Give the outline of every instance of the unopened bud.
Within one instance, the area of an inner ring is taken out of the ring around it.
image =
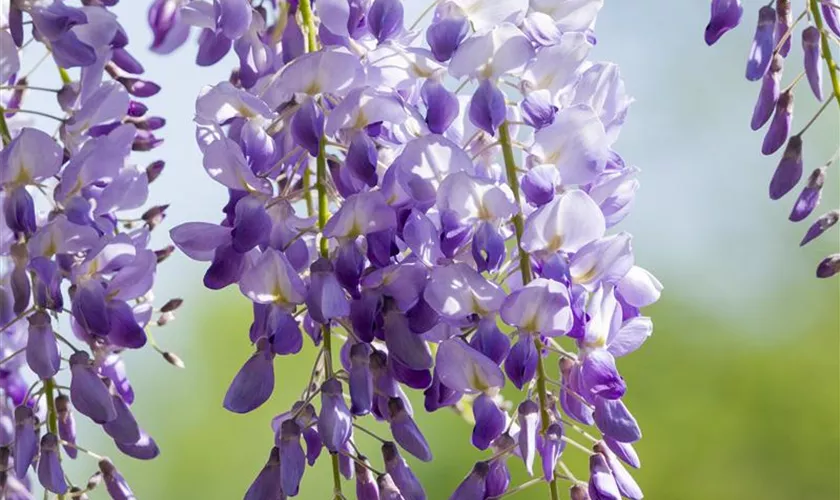
[[[162,355],[167,362],[175,367],[183,369],[185,366],[183,362],[179,356],[171,352],[162,352]]]
[[[833,210],[823,215],[812,224],[807,231],[803,239],[800,243],[800,246],[803,246],[821,235],[826,231],[837,223],[840,218],[840,210]]]
[[[183,299],[179,298],[171,299],[160,308],[161,312],[166,313],[174,311],[178,309],[183,303]]]
[[[102,479],[102,474],[101,470],[96,472],[90,477],[88,481],[85,489],[89,491],[94,489],[101,483]],[[108,460],[103,460],[100,464],[100,469],[102,469],[102,462],[106,462]],[[113,469],[113,465],[111,465],[111,469]]]
[[[157,179],[163,171],[166,163],[162,160],[158,160],[153,162],[146,167],[146,174],[148,183],[150,183]]]
[[[583,486],[579,485],[575,485],[570,488],[570,500],[590,500],[590,497],[587,491]]]
[[[837,274],[840,270],[840,253],[827,256],[818,266],[816,272],[817,278],[828,278]]]
[[[163,249],[157,250],[154,252],[156,256],[157,263],[161,263],[171,255],[175,251],[175,247],[173,245],[169,245]]]
[[[169,323],[171,321],[175,319],[175,315],[173,313],[169,312],[168,313],[164,313],[160,315],[156,322],[158,326],[162,327]]]
[[[149,229],[154,229],[158,225],[165,219],[166,215],[165,211],[170,206],[167,204],[163,205],[153,206],[141,215],[141,219],[149,225]]]

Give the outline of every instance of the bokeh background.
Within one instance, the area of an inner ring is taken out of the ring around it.
[[[810,220],[796,225],[787,221],[794,194],[774,203],[767,198],[767,185],[777,160],[759,155],[761,136],[747,127],[758,87],[743,80],[743,72],[759,2],[748,2],[742,27],[708,49],[702,39],[708,13],[707,0],[608,2],[598,21],[595,58],[619,62],[629,91],[637,98],[616,149],[643,172],[635,210],[624,225],[634,236],[637,262],[655,273],[666,286],[662,300],[645,312],[654,318],[655,334],[639,352],[619,362],[630,387],[626,401],[644,428],[644,437],[637,447],[644,466],[634,474],[650,499],[762,498],[767,500],[799,498],[834,500],[840,497],[840,291],[837,280],[815,280],[815,267],[823,256],[838,251],[837,230],[801,250],[797,245]],[[148,464],[121,457],[118,463],[140,499],[240,499],[272,448],[271,416],[288,409],[308,377],[315,350],[277,360],[277,389],[271,402],[246,417],[225,412],[220,404],[230,380],[251,352],[247,334],[251,309],[236,289],[213,293],[200,287],[205,266],[176,253],[159,269],[158,302],[177,296],[187,300],[176,321],[157,333],[158,341],[184,358],[187,370],[173,369],[151,350],[126,355],[138,397],[134,409],[143,426],[158,440],[163,454]],[[217,221],[225,190],[204,174],[191,123],[195,96],[202,86],[228,78],[229,60],[207,69],[194,67],[195,44],[190,43],[166,59],[140,52],[151,41],[144,17],[148,1],[122,1],[116,9],[148,71],[165,88],[149,105],[168,120],[165,144],[154,155],[168,159],[166,173],[153,185],[152,202],[171,203],[164,230],[184,221]],[[446,499],[479,455],[468,446],[470,427],[453,413],[442,411],[418,418],[437,457],[431,464],[413,464],[432,500]],[[831,156],[840,138],[837,112],[831,107],[805,137],[807,168],[816,168]],[[301,499],[324,499],[331,489],[326,459],[305,475]],[[831,168],[822,208],[837,206],[840,170]],[[796,129],[817,109],[810,94],[797,94]],[[83,428],[84,444],[104,454],[119,455],[110,444]],[[788,82],[801,66],[797,38],[786,72]],[[93,471],[94,463],[81,457],[73,466],[73,478]],[[565,455],[584,477],[582,454],[570,448]],[[425,1],[406,0],[408,21],[424,8]],[[520,492],[516,498],[546,498],[544,486]],[[375,442],[359,439],[377,466],[381,465]],[[521,465],[514,465],[515,481],[525,479]]]

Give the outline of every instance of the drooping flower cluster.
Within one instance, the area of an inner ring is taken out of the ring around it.
[[[615,64],[586,60],[596,40],[593,29],[601,0],[444,1],[431,4],[432,20],[421,30],[405,22],[404,4],[398,0],[301,0],[252,6],[243,0],[155,1],[149,16],[157,44],[168,49],[180,43],[191,25],[202,29],[198,63],[214,61],[232,46],[241,62],[228,81],[204,88],[196,103],[197,138],[206,172],[229,191],[221,222],[188,222],[170,231],[174,244],[191,258],[209,263],[203,283],[213,290],[235,285],[254,305],[249,338],[255,350],[235,376],[222,403],[230,412],[247,413],[265,404],[274,391],[276,358],[300,353],[307,336],[319,349],[309,382],[298,402],[271,422],[276,437],[266,462],[244,497],[249,500],[275,499],[298,495],[301,478],[325,448],[334,469],[334,498],[343,498],[341,477],[354,478],[357,499],[424,499],[427,495],[402,455],[430,462],[434,454],[416,422],[408,390],[423,391],[426,412],[453,407],[473,423],[472,446],[491,452],[468,473],[451,497],[458,500],[495,498],[511,489],[508,460],[515,456],[547,482],[553,499],[562,480],[574,499],[641,499],[643,494],[622,463],[640,467],[633,445],[642,433],[622,399],[627,389],[615,360],[639,348],[652,332],[652,322],[639,311],[658,299],[662,285],[634,262],[630,234],[614,229],[631,210],[639,173],[613,150],[631,101]],[[563,458],[568,443],[591,459],[587,482],[568,469]],[[361,431],[381,440],[381,460],[366,458],[353,439]],[[366,425],[365,418],[387,423],[391,436],[383,438]],[[499,391],[509,382],[522,391],[515,402],[505,401]],[[537,454],[543,467],[534,471]]]
[[[150,184],[162,173],[164,162],[156,161],[140,169],[132,152],[152,151],[161,141],[153,132],[164,125],[164,119],[148,115],[142,99],[160,91],[155,83],[138,78],[144,68],[129,51],[127,34],[109,8],[117,1],[86,1],[76,6],[60,1],[0,2],[0,200],[3,209],[0,218],[0,499],[31,499],[43,487],[46,498],[82,498],[101,482],[112,499],[135,498],[113,462],[77,444],[76,422],[79,414],[100,426],[126,456],[146,460],[157,457],[158,447],[133,416],[131,406],[135,397],[121,353],[153,342],[146,330],[169,321],[181,302],[175,298],[156,310],[151,292],[157,265],[175,249],[149,250],[150,232],[165,218],[165,205],[144,209]],[[94,458],[91,479],[78,483],[64,475],[62,461],[83,455]],[[57,67],[56,88],[32,85],[32,73],[44,62]],[[174,354],[161,352],[172,364],[181,363]],[[56,111],[43,111],[52,103]]]
[[[805,177],[805,183],[793,205],[789,218],[793,222],[799,222],[809,217],[819,204],[828,169],[837,164],[840,149],[825,163],[805,176],[803,154],[803,136],[825,109],[840,104],[840,71],[833,57],[831,47],[840,40],[840,4],[835,0],[810,0],[803,2],[801,13],[794,20],[791,0],[776,0],[758,9],[758,20],[746,67],[746,78],[751,81],[762,81],[750,125],[756,132],[768,124],[761,150],[762,154],[770,155],[782,150],[782,156],[772,176],[769,187],[769,197],[774,200],[780,199],[796,188]],[[711,0],[711,18],[705,30],[705,42],[711,45],[740,23],[743,11],[740,0]],[[798,133],[791,134],[794,106],[794,90],[804,76],[811,92],[822,105]],[[803,246],[824,233],[840,220],[840,209],[833,209],[815,219],[799,244]],[[782,79],[786,58],[795,42],[800,42],[805,69],[787,85],[782,87]],[[820,278],[830,277],[840,272],[840,252],[824,258],[817,266],[816,275]],[[829,74],[830,92],[825,91],[824,72]],[[797,35],[796,30],[798,24],[804,25]]]

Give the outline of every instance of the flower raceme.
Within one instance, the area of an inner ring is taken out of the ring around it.
[[[772,200],[778,200],[792,191],[806,179],[788,217],[793,222],[799,222],[809,217],[819,204],[828,169],[837,163],[840,145],[837,152],[821,166],[805,176],[803,154],[804,135],[828,107],[840,106],[840,73],[832,54],[832,39],[836,42],[840,34],[840,3],[836,0],[809,0],[801,2],[801,14],[794,20],[793,9],[797,2],[789,0],[776,0],[759,8],[757,26],[747,62],[746,76],[749,81],[762,81],[751,122],[751,128],[758,131],[769,122],[761,148],[762,155],[771,155],[782,149],[782,156],[770,180],[769,195]],[[705,40],[710,45],[716,43],[722,35],[739,25],[743,11],[740,0],[711,0],[711,19],[706,27]],[[794,89],[805,76],[810,92],[822,105],[797,134],[791,134],[794,108]],[[786,58],[793,45],[798,40],[802,51],[804,71],[785,87],[781,85]],[[799,246],[803,246],[832,227],[838,220],[836,209],[817,218],[808,229]],[[820,278],[830,277],[840,272],[840,252],[824,258],[817,266],[816,275]],[[830,92],[825,92],[825,72],[829,75]],[[804,25],[797,36],[797,27],[800,23]]]
[[[520,487],[510,484],[509,460],[518,457],[547,483],[555,500],[563,481],[576,498],[643,497],[623,465],[640,466],[632,444],[642,432],[622,399],[628,388],[617,367],[618,359],[640,347],[652,332],[652,322],[639,311],[659,298],[661,283],[634,262],[630,234],[613,230],[630,211],[638,184],[636,170],[613,150],[631,101],[616,65],[588,60],[601,1],[443,1],[429,6],[430,21],[406,22],[406,4],[397,0],[303,0],[252,5],[243,0],[190,1],[157,0],[148,12],[157,51],[166,53],[182,43],[192,26],[200,30],[197,64],[214,64],[232,47],[239,60],[228,81],[205,87],[196,101],[197,136],[207,174],[228,190],[221,222],[188,222],[171,229],[172,240],[188,257],[209,263],[203,283],[213,290],[235,285],[254,305],[249,338],[255,349],[230,384],[223,406],[240,414],[264,405],[273,391],[277,357],[298,354],[307,335],[319,349],[310,380],[297,404],[274,419],[275,443],[244,498],[257,500],[296,496],[306,468],[322,456],[333,463],[335,499],[346,495],[342,478],[355,478],[358,499],[425,499],[427,494],[403,456],[429,461],[436,456],[418,425],[410,390],[422,391],[427,413],[450,407],[474,422],[472,445],[491,453],[468,471],[453,500],[493,498]],[[564,464],[563,454],[579,452],[593,456],[588,485]],[[381,458],[364,456],[353,439],[361,431],[381,440]],[[518,402],[506,402],[499,391],[509,382],[523,391]],[[367,427],[365,419],[387,423],[391,436],[381,436]]]
[[[117,1],[85,1],[77,5],[60,1],[21,2],[4,2],[0,18],[0,253],[0,497],[11,499],[33,498],[42,487],[46,497],[83,498],[102,481],[112,499],[135,498],[130,488],[111,460],[83,448],[84,437],[77,435],[76,419],[85,418],[100,426],[124,455],[146,461],[159,455],[158,446],[135,419],[131,407],[135,398],[122,354],[151,344],[173,364],[181,363],[175,355],[158,349],[150,330],[171,320],[181,301],[176,298],[156,308],[152,291],[157,267],[175,248],[149,249],[150,234],[166,217],[166,206],[146,207],[150,184],[161,175],[165,164],[159,160],[142,169],[136,163],[163,140],[154,135],[164,124],[163,118],[148,115],[149,108],[141,100],[161,90],[154,82],[140,79],[144,66],[131,54],[125,30],[110,9]],[[64,476],[65,459],[95,459],[92,478],[86,482]],[[44,62],[57,67],[60,83],[53,88],[30,85],[31,74]],[[55,98],[55,111],[42,111],[51,93]],[[45,56],[37,63],[38,50]]]

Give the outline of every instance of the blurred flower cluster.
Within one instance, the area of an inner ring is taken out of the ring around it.
[[[221,222],[187,222],[171,230],[172,242],[191,258],[209,263],[203,282],[210,290],[236,286],[254,305],[248,338],[255,350],[232,380],[223,403],[229,411],[245,414],[265,404],[275,390],[275,361],[299,353],[306,341],[319,347],[310,378],[297,403],[271,421],[275,437],[267,461],[244,496],[249,500],[275,499],[298,495],[302,475],[321,455],[332,462],[334,498],[346,498],[342,477],[354,479],[358,499],[424,499],[425,492],[403,455],[431,462],[434,454],[417,424],[409,390],[423,391],[425,412],[454,409],[473,425],[471,444],[488,455],[469,470],[451,497],[458,500],[495,498],[542,482],[555,500],[563,487],[573,499],[642,499],[642,492],[625,467],[641,465],[632,444],[642,437],[639,426],[622,399],[627,389],[615,361],[639,348],[652,332],[652,323],[639,309],[658,300],[662,286],[647,270],[635,265],[629,234],[615,229],[631,209],[638,185],[637,174],[613,149],[631,102],[615,64],[588,60],[601,0],[435,1],[411,24],[401,0],[331,0],[275,2],[156,0],[148,13],[156,51],[169,52],[183,43],[192,27],[200,29],[197,64],[216,64],[232,47],[240,63],[228,80],[203,89],[196,103],[197,140],[207,174],[229,190]],[[509,460],[515,456],[537,478],[523,485],[510,485]],[[582,453],[589,458],[590,470],[573,472],[564,461],[564,453]],[[360,449],[353,437],[361,432],[381,441],[380,453]],[[505,400],[499,392],[508,382],[521,390],[516,401]],[[382,421],[391,431],[386,437],[367,421]]]
[[[804,135],[826,109],[840,104],[840,70],[832,54],[832,46],[840,44],[840,3],[835,0],[809,0],[801,2],[801,11],[795,19],[791,0],[774,0],[759,8],[757,25],[747,61],[746,78],[751,81],[762,81],[750,124],[753,130],[759,130],[769,123],[761,148],[761,154],[771,155],[782,149],[782,156],[770,181],[769,195],[772,200],[778,200],[796,188],[806,178],[798,197],[794,202],[789,218],[794,223],[808,218],[819,204],[828,169],[837,164],[840,149],[821,166],[805,176],[803,154]],[[711,17],[705,31],[705,42],[711,45],[740,23],[744,11],[740,0],[711,0]],[[822,105],[814,116],[810,118],[798,133],[791,134],[794,106],[794,91],[804,76],[811,92]],[[806,231],[799,246],[804,246],[836,224],[840,218],[840,210],[833,209],[817,217]],[[783,69],[794,40],[800,43],[804,68],[787,85],[782,86]],[[824,258],[817,266],[816,275],[820,278],[830,277],[840,272],[840,252]],[[830,92],[825,92],[824,72],[828,72]]]
[[[102,483],[112,499],[134,498],[130,488],[111,460],[85,448],[75,429],[79,414],[98,425],[124,455],[145,461],[159,454],[156,443],[140,426],[130,410],[135,397],[121,353],[153,343],[148,330],[167,323],[181,302],[175,299],[156,309],[152,294],[157,265],[175,249],[150,250],[150,232],[164,219],[166,206],[145,207],[150,185],[162,172],[165,163],[156,161],[141,169],[136,152],[152,151],[162,141],[153,134],[164,125],[164,119],[148,115],[142,99],[160,91],[155,83],[138,78],[145,69],[130,52],[126,32],[110,9],[117,1],[89,0],[73,6],[63,1],[0,1],[0,235],[0,499],[32,499],[41,485],[46,497],[87,498],[87,492]],[[63,463],[78,456],[81,461],[91,458],[92,477],[77,482],[64,474]],[[45,64],[51,68],[55,87],[32,85],[33,73]],[[174,354],[161,352],[173,364],[181,363]]]

